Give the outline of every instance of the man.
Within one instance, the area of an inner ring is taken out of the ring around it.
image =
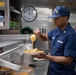
[[[50,60],[49,71],[49,75],[76,75],[75,69],[75,65],[76,61],[75,62],[76,54],[76,34],[75,32],[68,21],[70,16],[70,12],[68,8],[63,6],[57,6],[54,10],[53,14],[51,14],[53,15],[49,17],[54,19],[54,24],[55,24],[57,28],[51,31],[47,34],[42,34],[39,30],[35,30],[34,32],[38,38],[42,41],[45,41],[50,40],[52,44],[52,49],[51,47],[50,55],[48,55],[44,53],[40,54],[41,55],[36,55],[37,58],[45,58]]]

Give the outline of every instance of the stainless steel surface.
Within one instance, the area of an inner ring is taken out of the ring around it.
[[[35,71],[35,75],[47,75],[48,68],[49,64],[49,61],[47,60],[43,61],[35,61],[35,64],[38,66],[34,69]]]
[[[19,48],[23,46],[24,45],[20,45],[20,46],[14,48],[5,52],[1,53],[0,56],[2,56],[11,52],[14,51]]]
[[[9,40],[13,41],[11,40],[20,41],[24,40],[22,41],[26,40],[30,40],[30,34],[11,34],[7,35],[0,35],[0,40],[4,40],[4,41]]]
[[[0,65],[14,70],[19,71],[21,68],[21,66],[14,64],[4,60],[0,59]]]
[[[4,40],[0,41],[0,47],[4,47],[9,45],[16,44],[20,43],[22,41],[2,41]]]
[[[21,10],[26,6],[30,6],[30,5],[36,8],[37,12],[38,12],[38,16],[37,16],[36,20],[30,23],[27,22],[22,19],[24,18],[21,18],[22,29],[23,28],[29,26],[33,31],[41,28],[41,29],[45,29],[47,34],[50,30],[54,29],[53,28],[52,19],[49,19],[48,16],[50,16],[52,13],[52,5],[49,4],[49,0],[27,0],[29,1],[25,0],[22,0],[21,5]],[[47,42],[41,42],[37,39],[35,43],[35,47],[43,49],[49,49],[48,44],[49,44],[47,40]]]
[[[23,49],[22,48],[23,48],[23,46],[24,46],[22,42],[19,41],[8,41],[8,43],[7,42],[4,42],[4,47],[5,49],[9,49],[4,52],[0,54],[0,65],[18,71],[21,69],[21,66],[18,65],[17,64],[13,64],[14,63],[14,61],[16,61],[17,60],[17,55],[16,58],[14,56],[15,60],[11,59],[13,57],[13,55],[15,55],[15,52],[20,56],[18,57],[19,60],[19,57],[21,58],[22,54],[21,53],[23,53]],[[11,58],[10,54],[14,52],[14,53]],[[9,46],[13,46],[13,48],[11,47],[11,50]],[[13,45],[16,44],[15,48]],[[21,52],[17,52],[20,51],[21,48]],[[6,59],[4,59],[6,57]],[[19,63],[21,63],[20,61]],[[7,56],[4,55],[7,55]],[[8,45],[10,45],[8,46]],[[11,44],[12,44],[12,45]],[[5,47],[6,47],[6,48]],[[9,48],[8,48],[9,47]],[[20,53],[20,54],[19,54]],[[21,54],[21,55],[20,54]],[[8,56],[8,57],[7,56]],[[9,60],[8,59],[9,59]],[[11,60],[10,60],[11,59]]]
[[[38,66],[34,68],[35,74],[36,75],[47,75],[48,68],[49,64],[49,60],[44,59],[46,60],[32,60],[34,59],[31,60],[30,58],[31,56],[24,54],[24,58],[23,56],[24,60],[24,62],[23,63],[27,65],[32,64],[34,64]]]
[[[32,63],[33,64],[37,65],[36,66],[34,69],[35,74],[32,75],[47,75],[47,73],[49,65],[49,60],[45,60],[47,59],[43,60],[34,60]],[[31,64],[31,62],[28,60],[31,58],[25,57],[27,58],[23,60],[25,60],[24,64],[28,65]],[[27,59],[27,63],[26,61]]]

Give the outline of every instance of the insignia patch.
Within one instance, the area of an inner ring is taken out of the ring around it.
[[[58,11],[55,9],[54,11],[58,14]]]
[[[55,39],[53,36],[52,39]]]
[[[57,42],[63,44],[63,42],[59,40],[57,40]]]

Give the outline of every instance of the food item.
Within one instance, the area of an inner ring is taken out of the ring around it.
[[[37,49],[38,48],[33,49],[33,44],[36,39],[36,35],[34,34],[33,33],[30,37],[32,44],[32,49],[28,50],[26,50],[23,52],[31,55],[34,55],[39,53],[43,53],[44,51]]]
[[[45,51],[38,50],[36,47],[35,49],[27,50],[23,51],[26,53],[40,53]]]
[[[36,35],[34,34],[33,33],[30,37],[30,38],[33,43],[36,39]]]
[[[4,7],[5,3],[6,2],[1,2],[0,0],[0,7]]]
[[[0,75],[12,75],[13,70],[12,69],[1,66],[0,69]]]
[[[16,72],[11,75],[29,75],[29,73],[23,72]]]
[[[8,68],[2,66],[0,70],[5,70],[3,71],[10,70],[12,69]]]
[[[10,71],[11,70],[10,68],[7,68],[2,66],[0,70],[3,72],[2,74],[0,73],[1,75],[29,75],[29,73],[28,72],[15,72],[15,71]],[[27,71],[25,70],[26,69],[26,67],[21,70],[24,70]],[[4,72],[3,71],[4,71]]]
[[[34,41],[36,40],[36,35],[34,34],[33,33],[30,37],[32,44],[32,49],[34,45]]]

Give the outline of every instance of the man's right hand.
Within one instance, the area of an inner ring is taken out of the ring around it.
[[[48,41],[48,39],[47,34],[42,34],[40,30],[35,30],[34,33],[41,41]]]
[[[37,37],[41,36],[42,34],[40,30],[35,30],[34,33]]]

